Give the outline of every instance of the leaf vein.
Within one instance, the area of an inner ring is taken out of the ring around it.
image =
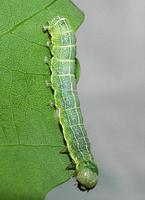
[[[1,38],[8,34],[12,32],[27,21],[31,19],[35,16],[40,13],[44,10],[53,5],[57,0],[56,0],[52,1],[52,2],[41,9],[34,13],[30,16],[20,22],[15,25],[9,30],[1,34],[0,37]]]

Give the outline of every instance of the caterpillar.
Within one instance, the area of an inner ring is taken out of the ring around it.
[[[81,190],[89,190],[95,187],[97,183],[98,179],[98,169],[96,164],[95,164],[93,156],[90,149],[90,145],[85,128],[84,129],[83,119],[80,107],[80,102],[78,97],[77,88],[77,84],[79,77],[80,68],[78,60],[76,58],[76,37],[74,32],[67,18],[60,16],[56,16],[45,25],[43,27],[44,32],[47,31],[51,38],[51,42],[47,42],[47,47],[49,45],[52,56],[50,63],[51,79],[51,86],[54,92],[55,105],[58,110],[59,114],[59,121],[62,127],[63,131],[64,138],[66,142],[68,151],[73,163],[75,164],[75,174],[78,185]]]

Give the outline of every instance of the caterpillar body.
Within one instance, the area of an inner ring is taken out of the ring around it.
[[[68,151],[73,163],[75,164],[75,169],[76,179],[81,190],[89,190],[95,187],[97,183],[98,179],[98,169],[90,150],[90,144],[87,137],[86,131],[83,124],[83,118],[81,113],[80,104],[77,91],[77,83],[79,76],[79,66],[76,60],[76,39],[75,34],[67,18],[56,16],[44,27],[44,31],[48,31],[48,32],[51,37],[51,44],[49,44],[52,56],[50,64],[51,76],[51,86],[54,91],[54,95],[55,105],[59,112],[59,120],[62,127],[63,131],[64,138],[66,142]]]

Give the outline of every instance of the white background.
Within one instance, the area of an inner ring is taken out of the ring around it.
[[[75,181],[74,179],[52,190],[47,196],[47,200],[58,200],[56,199],[68,200],[145,200],[145,194],[145,124],[145,62],[144,58],[145,52],[145,0],[75,0],[74,1],[85,14],[85,21],[77,33],[78,58],[81,64],[81,76],[78,87],[81,104],[88,136],[92,145],[92,151],[100,169],[100,177],[99,182],[96,188],[89,192],[80,192],[74,185]]]

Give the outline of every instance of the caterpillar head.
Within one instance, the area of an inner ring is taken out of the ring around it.
[[[97,167],[93,162],[89,161],[88,162],[80,164],[77,168],[78,168],[77,171],[76,179],[78,183],[78,186],[81,190],[86,191],[84,190],[89,190],[94,188],[98,181],[98,169]]]

